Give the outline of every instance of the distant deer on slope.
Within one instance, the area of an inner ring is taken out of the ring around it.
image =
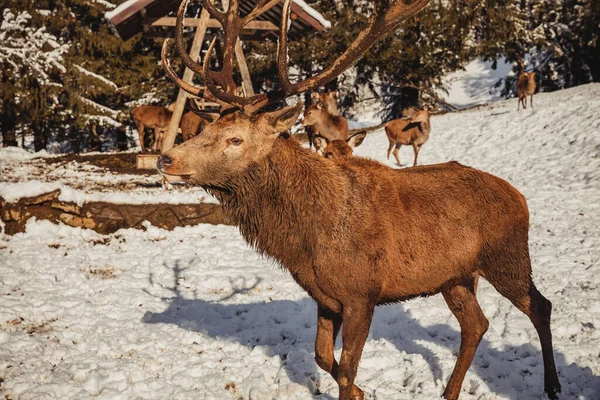
[[[385,125],[385,131],[389,141],[389,146],[387,156],[388,161],[393,149],[393,154],[399,166],[401,165],[398,155],[400,149],[402,145],[412,145],[414,152],[414,161],[413,166],[417,166],[417,159],[421,147],[429,138],[431,128],[429,111],[426,105],[422,110],[418,111],[412,118],[405,118],[393,120],[389,122]]]
[[[524,109],[526,109],[527,97],[529,94],[531,108],[533,108],[533,96],[535,92],[536,88],[535,76],[536,72],[529,72],[521,71],[518,77],[517,82],[518,109],[518,112],[522,103]]]

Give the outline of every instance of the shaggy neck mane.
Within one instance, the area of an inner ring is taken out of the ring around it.
[[[226,188],[208,188],[220,201],[225,212],[239,228],[246,241],[262,253],[274,258],[289,268],[300,264],[313,252],[317,244],[315,239],[324,234],[335,235],[336,221],[340,222],[343,200],[347,195],[344,183],[334,178],[338,166],[301,147],[295,139],[279,138],[275,143],[269,155],[262,161],[251,166],[233,182],[229,182]]]

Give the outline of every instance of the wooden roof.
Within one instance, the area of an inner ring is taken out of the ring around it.
[[[173,30],[167,33],[163,27],[175,26],[174,15],[182,0],[128,0],[113,10],[106,13],[105,17],[109,22],[114,32],[123,40],[127,40],[141,32],[154,37],[163,37],[173,35]],[[323,18],[317,11],[309,6],[302,0],[295,0],[292,4],[292,22],[289,32],[289,38],[296,39],[311,34],[322,31],[330,26],[328,21]],[[281,2],[250,23],[242,33],[244,40],[257,40],[262,39],[266,36],[277,36],[283,7],[283,0]],[[240,9],[241,15],[247,15],[254,7],[257,0],[240,0]],[[185,18],[185,26],[196,26],[198,19]],[[221,27],[216,20],[212,20],[208,30]]]

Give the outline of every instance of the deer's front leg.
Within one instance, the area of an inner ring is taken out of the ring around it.
[[[353,385],[356,374],[358,365],[368,334],[374,310],[374,305],[365,302],[366,304],[359,303],[350,305],[343,304],[343,329],[342,334],[343,342],[343,346],[338,375],[338,381],[340,393],[339,400],[352,400],[363,399],[363,395],[360,391],[360,397],[355,397],[356,393],[352,390],[355,386]]]
[[[318,306],[318,312],[317,333],[315,345],[315,361],[320,368],[331,374],[332,378],[338,381],[338,371],[339,367],[334,355],[335,341],[339,332],[342,322],[342,316],[331,312],[325,308]],[[364,399],[362,391],[353,384],[351,392],[351,399]]]

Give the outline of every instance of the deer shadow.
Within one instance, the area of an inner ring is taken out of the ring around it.
[[[161,313],[147,312],[141,321],[150,324],[172,324],[186,330],[200,333],[218,339],[241,344],[251,349],[260,345],[266,355],[279,357],[286,374],[290,381],[306,387],[320,399],[335,399],[329,395],[321,393],[318,388],[318,368],[313,358],[317,308],[315,302],[308,298],[296,301],[280,300],[242,304],[230,304],[224,303],[235,295],[252,291],[259,285],[260,279],[250,286],[239,289],[217,302],[203,300],[195,294],[193,299],[185,298],[177,284],[184,269],[177,260],[173,268],[173,287],[167,287],[174,295],[163,299],[170,305]],[[541,399],[543,391],[543,363],[540,349],[528,343],[518,346],[507,346],[501,350],[495,347],[483,337],[469,371],[474,372],[488,385],[489,391],[513,399]],[[377,308],[371,326],[369,340],[385,339],[401,352],[420,355],[428,364],[433,380],[442,382],[440,395],[452,371],[453,365],[442,370],[439,359],[433,351],[418,342],[426,342],[451,349],[456,357],[460,346],[460,332],[447,325],[422,326],[399,304]],[[555,350],[555,361],[563,389],[562,398],[575,398],[591,399],[600,394],[600,377],[595,375],[589,367],[581,367],[574,363],[569,364],[563,354]],[[470,390],[477,390],[477,382],[468,382],[468,375],[462,387],[472,386]],[[335,344],[338,351],[341,347],[341,334]],[[150,275],[150,284],[155,283]]]

